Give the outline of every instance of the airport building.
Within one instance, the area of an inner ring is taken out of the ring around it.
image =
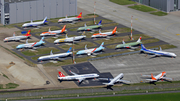
[[[8,24],[18,23],[22,22],[26,22],[31,20],[35,21],[36,20],[42,20],[47,16],[48,19],[52,18],[63,17],[68,16],[72,16],[77,15],[77,0],[0,0],[1,16],[1,22],[3,25]]]
[[[169,12],[176,11],[180,10],[180,0],[131,0],[145,5],[146,5],[157,9],[165,12]]]

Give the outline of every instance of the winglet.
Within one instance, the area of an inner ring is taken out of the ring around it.
[[[50,27],[48,32],[52,32],[51,31]]]
[[[122,43],[125,44],[124,39],[123,39]]]
[[[75,18],[82,18],[82,12],[80,12],[80,14]]]
[[[66,38],[68,38],[67,34],[66,33]]]
[[[101,25],[102,20],[100,20],[100,22],[96,25]]]
[[[101,33],[101,29],[99,29],[99,35]]]
[[[163,51],[162,50],[161,46],[159,51]]]
[[[13,34],[13,37],[15,37],[15,31]]]
[[[87,50],[87,43],[85,46],[85,50]]]
[[[85,22],[84,27],[87,27],[86,23]]]
[[[28,38],[26,41],[26,44],[28,44]]]
[[[72,47],[70,47],[68,51],[67,52],[67,53],[71,52]]]

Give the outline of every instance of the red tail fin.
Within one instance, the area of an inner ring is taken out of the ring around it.
[[[76,17],[78,18],[82,18],[82,12]]]
[[[31,36],[30,32],[32,31],[30,30],[29,30],[26,35],[23,36]]]
[[[59,76],[61,77],[65,77],[65,75],[61,72],[59,70]]]
[[[112,32],[112,34],[116,33],[116,31],[117,27],[115,27]]]
[[[152,80],[156,80],[156,78],[154,78],[152,72],[151,75]]]
[[[62,34],[65,30],[66,28],[66,26],[65,24],[61,31]]]

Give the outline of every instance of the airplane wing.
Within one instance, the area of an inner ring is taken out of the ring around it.
[[[86,79],[84,78],[77,78],[79,83],[80,83],[84,80]]]
[[[141,75],[144,77],[151,77],[151,75]],[[156,76],[155,74],[154,77]]]
[[[130,81],[124,80],[118,80],[115,82],[119,82],[128,83],[132,83]]]
[[[56,60],[61,60],[61,58],[57,57],[53,58],[51,58],[49,59]]]
[[[157,81],[158,80],[146,79],[147,80],[153,82]]]
[[[107,81],[111,81],[113,79],[111,78],[97,78],[100,80]]]
[[[168,80],[172,81],[173,79],[174,78],[162,77],[162,79]]]
[[[70,70],[69,71],[74,75],[79,75],[75,73]]]

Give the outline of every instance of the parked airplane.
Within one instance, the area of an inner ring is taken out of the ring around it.
[[[165,56],[174,57],[174,59],[177,55],[175,53],[167,52],[162,51],[161,46],[159,51],[148,49],[145,48],[143,44],[141,44],[141,50],[140,51],[148,54],[152,54],[156,56]]]
[[[124,76],[123,73],[121,73],[113,79],[105,78],[97,78],[100,80],[106,80],[110,82],[108,83],[102,83],[108,86],[106,87],[110,87],[114,85],[115,83],[120,82],[126,83],[130,83],[130,81],[122,80],[123,76]]]
[[[157,75],[152,76],[154,75],[151,73],[151,75],[144,75],[140,74],[144,77],[148,77],[152,79],[145,79],[151,82],[156,82],[160,80],[165,80],[172,81],[174,79],[170,78],[164,76],[166,76],[166,72],[165,71]]]
[[[124,44],[118,44],[116,47],[116,49],[121,48],[129,48],[133,49],[137,47],[133,47],[139,45],[143,42],[141,42],[141,36],[136,42],[126,43],[125,43],[123,39],[122,43]]]
[[[29,38],[31,36],[30,31],[31,31],[30,29],[27,33],[27,34],[19,36],[15,36],[15,32],[14,31],[13,37],[6,37],[4,40],[4,42],[13,41],[20,41],[20,40]]]
[[[82,18],[82,12],[76,17],[72,17],[68,18],[66,14],[66,18],[59,19],[58,22],[59,23],[67,22],[71,22],[76,21]]]
[[[101,25],[102,20],[100,20],[100,22],[96,25],[86,26],[88,25],[84,24],[84,27],[80,27],[76,30],[79,31],[90,31],[90,30],[99,28],[103,25]]]
[[[50,55],[44,56],[42,56],[37,59],[38,61],[39,63],[39,61],[52,60],[61,60],[63,58],[68,56],[72,54],[71,50],[72,48],[71,46],[68,51],[65,53],[53,54],[51,49]]]
[[[117,27],[116,27],[112,30],[114,31],[102,33],[101,32],[99,29],[99,33],[94,34],[90,37],[92,38],[101,37],[105,37],[115,34],[116,32]]]
[[[37,27],[37,26],[45,24],[47,21],[47,17],[45,17],[43,21],[35,22],[32,21],[32,19],[30,23],[26,23],[22,25],[23,28],[28,27]]]
[[[68,37],[66,33],[66,38],[58,39],[53,42],[56,44],[62,42],[71,42],[80,40],[85,38],[86,36],[82,34],[81,36]]]
[[[91,79],[99,77],[99,75],[94,73],[90,74],[85,74],[79,75],[71,71],[70,72],[74,75],[70,76],[66,76],[61,72],[59,70],[59,74],[58,78],[60,81],[67,80],[78,80],[79,84],[84,80],[87,79]]]
[[[26,44],[21,44],[16,47],[16,49],[30,48],[33,48],[41,45],[45,43],[43,40],[44,40],[44,38],[43,36],[39,42],[29,43],[28,44],[28,39],[26,40]]]
[[[85,45],[85,50],[81,50],[76,53],[78,55],[86,54],[89,55],[93,54],[93,53],[101,51],[105,49],[105,47],[103,47],[104,43],[103,41],[102,44],[97,48],[87,49],[87,45]]]
[[[42,36],[55,36],[55,35],[68,31],[66,29],[66,25],[63,25],[65,26],[61,29],[63,30],[57,30],[51,31],[49,27],[49,31],[48,32],[44,32],[39,35]]]

